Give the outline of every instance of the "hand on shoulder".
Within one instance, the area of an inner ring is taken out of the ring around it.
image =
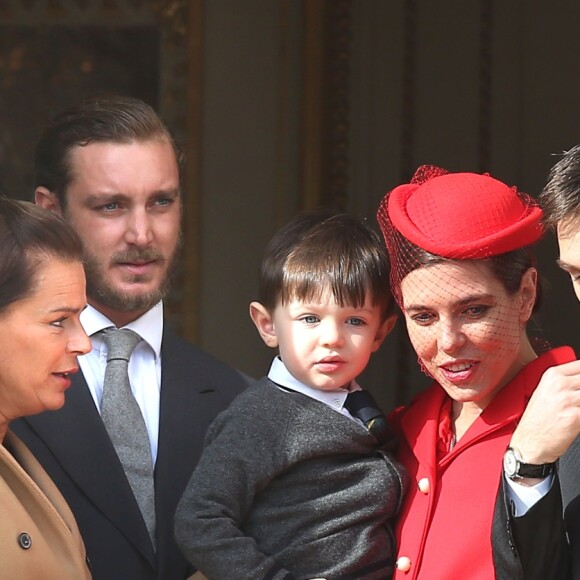
[[[580,359],[550,368],[545,371],[527,406],[525,411],[511,439],[510,446],[518,449],[525,463],[540,464],[554,462],[563,455],[580,432]]]

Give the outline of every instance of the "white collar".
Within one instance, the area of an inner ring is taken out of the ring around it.
[[[288,370],[282,360],[278,356],[274,358],[268,373],[268,378],[282,387],[301,393],[326,404],[338,410],[342,409],[347,396],[350,391],[360,390],[360,386],[353,380],[350,385],[350,389],[323,390],[317,389],[306,385],[297,380]]]
[[[126,325],[124,328],[128,328],[136,332],[143,340],[147,342],[154,352],[156,359],[160,354],[163,329],[163,307],[162,300],[137,319]],[[104,329],[115,325],[103,314],[91,305],[88,305],[83,311],[80,316],[81,323],[87,334],[92,337],[96,333]]]

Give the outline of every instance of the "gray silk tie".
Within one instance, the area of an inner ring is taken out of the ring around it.
[[[101,409],[101,416],[127,477],[144,519],[154,546],[155,546],[155,507],[153,465],[149,439],[144,419],[138,404],[132,393],[129,380],[128,365],[131,354],[141,339],[138,334],[128,329],[107,328],[103,332],[104,340],[108,347],[107,362],[104,379]]]

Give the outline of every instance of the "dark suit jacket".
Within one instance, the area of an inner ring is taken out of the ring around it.
[[[162,374],[158,452],[155,473],[157,554],[153,549],[145,524],[122,468],[82,375],[75,375],[63,409],[12,422],[11,427],[35,455],[63,494],[76,518],[84,540],[94,580],[182,580],[193,571],[174,541],[173,520],[177,504],[201,453],[206,430],[212,421],[249,382],[246,377],[180,338],[167,328],[162,339]]]
[[[570,546],[570,551],[572,563],[572,577],[576,580],[580,580],[580,437],[578,437],[561,459],[559,463],[559,473],[564,511],[564,518]]]
[[[515,518],[511,516],[511,510],[506,490],[507,485],[502,477],[502,481],[496,504],[492,533],[493,554],[497,580],[566,580],[571,578],[569,553],[562,515],[562,505],[559,482],[557,476],[548,494],[527,512],[524,516]],[[575,579],[580,579],[578,574]]]

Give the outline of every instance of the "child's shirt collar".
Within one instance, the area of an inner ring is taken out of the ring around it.
[[[306,385],[297,380],[288,370],[279,356],[275,356],[267,376],[270,380],[284,388],[301,393],[325,404],[337,411],[348,416],[351,416],[346,409],[343,409],[346,398],[350,391],[360,390],[360,386],[353,380],[350,384],[348,389],[343,388],[329,391],[317,389]]]

